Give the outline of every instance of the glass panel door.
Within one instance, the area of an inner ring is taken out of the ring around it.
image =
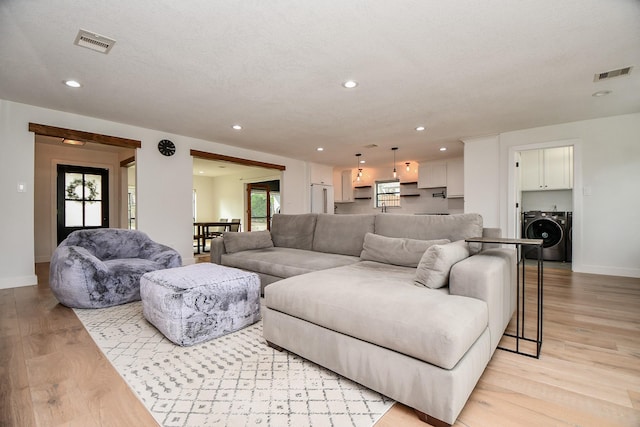
[[[249,222],[248,223],[247,231],[255,231],[270,230],[270,221],[272,213],[272,197],[268,186],[255,184],[248,184],[247,186],[248,202],[247,200]],[[279,192],[278,194],[278,202],[279,200]]]
[[[58,165],[57,192],[57,240],[59,245],[71,232],[79,229],[108,227],[108,170],[104,169],[65,165]]]

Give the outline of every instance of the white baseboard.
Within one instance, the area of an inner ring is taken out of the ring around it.
[[[636,268],[627,268],[606,266],[592,265],[576,265],[575,262],[572,266],[572,271],[576,272],[593,274],[625,277],[640,278],[640,269]]]
[[[12,277],[4,278],[0,278],[0,289],[7,289],[19,287],[30,286],[39,284],[36,275],[31,276]]]

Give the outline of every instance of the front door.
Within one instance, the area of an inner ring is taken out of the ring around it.
[[[108,173],[108,169],[95,168],[67,165],[58,165],[57,170],[57,241],[59,245],[71,232],[79,229],[102,228],[109,226],[108,214],[109,210]]]

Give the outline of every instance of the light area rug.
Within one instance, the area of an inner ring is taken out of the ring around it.
[[[236,332],[192,347],[180,347],[170,342],[143,317],[141,301],[114,307],[99,309],[73,309],[100,349],[162,426],[213,426],[246,427],[252,426],[295,427],[305,426],[366,427],[373,425],[393,404],[392,400],[286,351],[280,352],[270,348],[262,337],[262,321]]]

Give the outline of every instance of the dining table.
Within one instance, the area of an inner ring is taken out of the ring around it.
[[[231,226],[237,225],[237,229],[239,232],[240,225],[239,221],[208,221],[204,222],[193,222],[194,230],[194,240],[196,240],[196,253],[199,254],[203,252],[208,252],[206,249],[206,242],[207,240],[218,236],[220,232],[211,232],[209,228],[217,227],[221,228],[223,233],[231,230]]]

